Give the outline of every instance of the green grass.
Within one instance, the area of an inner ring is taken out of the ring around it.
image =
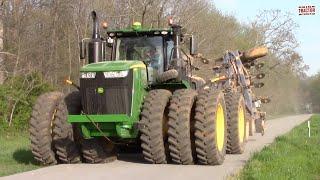
[[[5,135],[5,133],[1,133],[0,136],[0,177],[17,173],[31,170],[39,168],[40,166],[36,164],[36,163],[30,150],[29,145],[30,144],[27,133],[23,133],[19,135]]]
[[[311,137],[308,138],[307,122],[295,128],[287,134],[279,137],[270,146],[266,147],[260,152],[254,154],[241,172],[237,175],[237,179],[301,179],[320,179],[320,115],[314,115],[311,119]]]

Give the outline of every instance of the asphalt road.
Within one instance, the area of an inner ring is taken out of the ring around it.
[[[15,180],[19,179],[26,180],[30,179],[35,180],[39,179],[48,180],[54,180],[75,179],[79,180],[84,179],[103,179],[107,180],[111,179],[124,180],[169,180],[173,179],[176,180],[180,179],[187,180],[225,179],[229,176],[239,171],[254,152],[261,150],[265,146],[271,143],[278,136],[284,134],[289,131],[294,127],[302,123],[312,115],[298,115],[296,116],[290,116],[267,121],[266,125],[267,127],[266,132],[264,136],[257,134],[249,139],[249,142],[247,143],[245,153],[238,155],[227,155],[224,164],[219,166],[184,165],[160,165],[146,164],[140,155],[136,155],[132,154],[128,155],[121,155],[120,160],[107,164],[86,164],[64,165],[60,165],[43,168],[36,170],[9,176],[1,178],[7,180]]]

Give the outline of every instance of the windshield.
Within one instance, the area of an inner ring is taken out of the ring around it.
[[[143,36],[145,37],[122,37],[117,39],[116,58],[116,60],[139,60],[143,61],[151,67],[155,69],[160,72],[164,71],[163,70],[163,40],[161,36],[151,37]]]

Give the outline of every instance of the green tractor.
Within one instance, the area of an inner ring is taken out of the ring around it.
[[[105,37],[100,36],[96,12],[92,12],[93,22],[93,38],[83,40],[80,44],[80,57],[87,60],[87,64],[80,69],[80,85],[74,84],[71,80],[66,81],[78,89],[66,95],[60,92],[50,92],[42,95],[37,99],[30,121],[30,135],[32,152],[36,160],[45,165],[61,163],[105,163],[117,159],[117,149],[138,145],[141,149],[145,160],[155,164],[163,164],[171,162],[178,164],[195,164],[214,165],[223,163],[227,144],[227,117],[223,89],[206,86],[205,81],[193,74],[197,68],[193,66],[192,61],[196,54],[196,46],[194,37],[183,32],[182,27],[171,23],[169,28],[159,29],[143,29],[140,23],[134,23],[131,29],[115,30],[105,30]]]

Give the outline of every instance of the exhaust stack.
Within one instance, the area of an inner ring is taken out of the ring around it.
[[[92,33],[93,31],[92,39],[100,39],[100,36],[99,27],[97,15],[95,11],[92,11],[91,14],[93,21],[93,29]]]
[[[97,15],[95,11],[92,11],[91,14],[93,22],[93,29],[92,38],[90,42],[88,44],[88,62],[89,64],[92,63],[100,62],[105,60],[105,52],[106,42],[102,40],[100,35],[99,28],[99,23]]]

